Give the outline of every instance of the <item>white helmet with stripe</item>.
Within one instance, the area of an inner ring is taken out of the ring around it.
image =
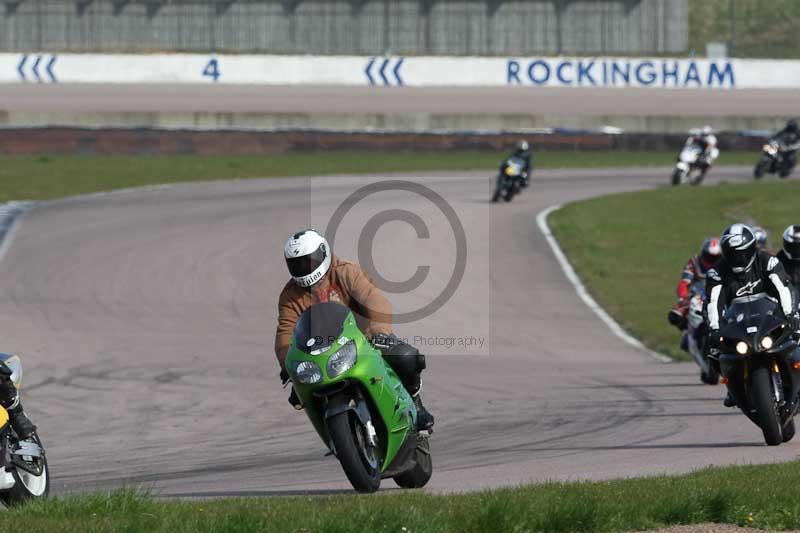
[[[330,268],[332,257],[330,247],[326,239],[313,228],[299,231],[288,238],[284,248],[284,254],[289,271],[295,282],[302,287],[311,287],[322,279]]]
[[[793,261],[800,261],[800,225],[790,225],[785,230],[783,234],[783,248],[784,252],[789,259]]]
[[[751,228],[745,224],[737,223],[727,228],[723,233],[720,239],[722,254],[735,274],[749,271],[755,260],[757,253],[757,247],[755,234]]]

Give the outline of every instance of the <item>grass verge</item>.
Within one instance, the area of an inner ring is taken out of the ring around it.
[[[690,256],[698,252],[704,238],[718,234],[729,224],[738,221],[762,224],[769,232],[771,245],[779,250],[782,230],[791,223],[800,223],[796,199],[800,191],[800,183],[793,181],[770,181],[762,183],[738,184],[723,184],[713,187],[683,188],[667,188],[608,196],[570,204],[550,216],[552,229],[577,272],[593,296],[624,328],[651,348],[679,359],[687,359],[688,355],[678,349],[679,334],[666,320],[667,313],[676,297],[675,290],[685,263]]]
[[[265,156],[165,156],[161,157],[107,156],[15,156],[0,159],[0,202],[11,200],[43,200],[73,195],[131,187],[191,181],[321,175],[343,173],[371,173],[484,169],[490,174],[499,164],[502,154],[471,151],[465,152],[398,153],[341,152],[273,155]],[[558,168],[672,165],[675,153],[662,151],[612,151],[606,152],[537,152],[535,164],[539,168]],[[756,156],[749,153],[726,153],[720,164],[752,163]]]
[[[269,531],[358,532],[389,531],[399,532],[570,531],[628,531],[653,529],[670,525],[715,522],[774,529],[800,528],[800,504],[795,486],[800,475],[800,461],[782,464],[705,469],[688,475],[583,483],[554,483],[458,495],[429,495],[419,492],[385,493],[371,496],[343,495],[311,497],[307,496],[180,501],[156,500],[131,490],[120,490],[112,493],[64,497],[36,503],[5,513],[0,530],[35,532],[109,531],[230,532]]]

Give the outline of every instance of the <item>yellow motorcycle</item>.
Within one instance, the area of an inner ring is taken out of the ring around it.
[[[34,433],[31,439],[20,441],[11,425],[8,411],[0,406],[0,468],[0,500],[7,506],[13,506],[30,500],[44,498],[49,494],[50,482],[49,471],[44,449],[38,434]],[[0,365],[5,365],[11,372],[11,380],[16,388],[20,390],[22,379],[22,368],[20,358],[16,355],[0,354]]]

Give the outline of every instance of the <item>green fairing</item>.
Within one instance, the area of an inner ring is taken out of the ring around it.
[[[342,332],[337,341],[333,342],[327,351],[317,355],[309,355],[296,347],[294,336],[286,360],[286,368],[292,370],[301,361],[312,361],[320,367],[323,377],[321,381],[312,385],[298,383],[293,374],[293,386],[304,407],[305,412],[325,445],[330,447],[330,439],[325,422],[324,406],[313,392],[328,388],[345,380],[358,382],[371,400],[373,413],[379,416],[386,430],[376,425],[378,438],[383,456],[381,471],[385,471],[392,463],[398,451],[411,434],[416,422],[416,409],[411,397],[396,374],[384,360],[380,352],[372,346],[358,327],[352,312],[347,315]],[[355,342],[357,353],[357,360],[353,367],[334,378],[330,378],[327,373],[328,359],[350,341]]]

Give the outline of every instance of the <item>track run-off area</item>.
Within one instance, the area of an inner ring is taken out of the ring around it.
[[[428,489],[447,493],[547,480],[592,479],[684,472],[703,466],[795,459],[799,445],[764,446],[760,430],[736,410],[723,407],[724,387],[701,386],[694,363],[662,363],[616,336],[577,295],[536,223],[537,214],[551,206],[589,197],[667,184],[669,168],[535,171],[530,188],[509,204],[489,204],[493,177],[485,173],[274,179],[185,184],[80,197],[39,204],[22,216],[0,263],[0,322],[3,326],[1,350],[21,353],[26,373],[24,401],[47,446],[55,494],[125,486],[143,486],[162,496],[272,495],[352,490],[335,458],[329,457],[304,414],[292,410],[281,387],[273,349],[278,294],[288,278],[282,254],[285,237],[300,228],[314,226],[325,232],[337,207],[348,206],[334,239],[334,252],[353,260],[372,258],[376,272],[389,281],[407,280],[422,266],[427,276],[418,287],[389,295],[398,313],[409,313],[436,299],[458,269],[457,229],[432,198],[440,198],[455,212],[467,246],[463,274],[451,296],[439,309],[396,326],[396,332],[429,354],[422,395],[437,420],[432,446],[434,473]],[[748,168],[720,167],[710,173],[708,184],[752,179]],[[386,185],[355,205],[347,196],[372,182]],[[414,183],[417,191],[399,190],[396,180]]]

